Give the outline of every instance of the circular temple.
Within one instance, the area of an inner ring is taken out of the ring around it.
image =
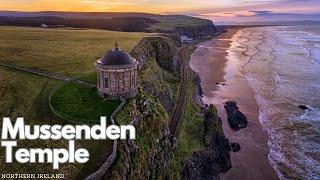
[[[104,56],[95,63],[97,71],[97,82],[98,82],[97,86],[99,94],[101,97],[109,99],[120,99],[120,97],[127,99],[136,96],[137,92],[137,70],[138,62],[127,53],[123,51],[117,47],[112,50],[107,52]]]

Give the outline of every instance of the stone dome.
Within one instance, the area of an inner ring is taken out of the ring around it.
[[[97,72],[97,87],[99,95],[103,98],[112,99],[116,99],[118,100],[122,98],[127,99],[131,98],[136,96],[138,92],[138,85],[137,81],[138,71],[138,62],[127,53],[118,48],[118,44],[116,41],[114,49],[109,51],[100,59],[95,63],[96,68]]]
[[[133,64],[135,61],[129,54],[123,51],[117,47],[116,48],[107,52],[98,62],[99,63],[103,65],[126,65]]]

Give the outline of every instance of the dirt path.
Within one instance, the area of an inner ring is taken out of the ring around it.
[[[90,83],[77,79],[76,79],[69,77],[61,75],[54,74],[39,70],[26,67],[10,64],[8,63],[4,63],[0,62],[0,66],[2,66],[19,70],[35,74],[51,78],[68,82],[76,82],[76,83],[84,85],[90,87],[96,87],[96,84]]]

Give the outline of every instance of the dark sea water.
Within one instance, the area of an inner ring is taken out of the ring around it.
[[[270,149],[269,160],[271,164],[277,173],[280,179],[320,179],[320,26],[293,26],[289,27],[270,27],[252,28],[241,30],[239,36],[233,43],[228,52],[241,53],[242,63],[242,71],[248,83],[254,92],[256,101],[259,107],[259,119],[264,129],[268,132],[269,138],[268,145]],[[299,108],[299,105],[305,105],[310,109],[306,110]]]

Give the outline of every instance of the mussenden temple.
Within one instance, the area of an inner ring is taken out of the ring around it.
[[[137,72],[138,62],[127,53],[118,48],[117,42],[114,49],[109,51],[100,59],[95,63],[96,68],[97,72],[97,87],[99,95],[103,98],[112,99],[118,99],[122,98],[126,99],[131,98],[136,96],[137,92]]]

